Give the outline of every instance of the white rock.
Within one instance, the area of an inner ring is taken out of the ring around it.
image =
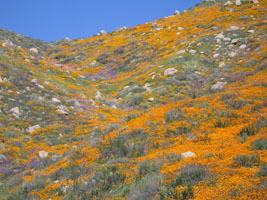
[[[240,46],[239,49],[245,49],[247,46],[244,44]]]
[[[231,41],[231,38],[225,38],[222,40],[227,41]]]
[[[91,65],[95,65],[96,64],[96,60],[94,60],[91,64]]]
[[[103,36],[101,35],[106,35],[107,34],[105,30],[101,30],[99,34],[99,35]]]
[[[228,84],[225,82],[218,82],[212,86],[211,89],[214,90],[219,90],[221,89],[226,85]]]
[[[153,100],[154,102],[154,97],[150,97],[152,98],[147,99],[152,102]]]
[[[234,44],[238,43],[239,41],[239,39],[235,38],[237,39],[232,39],[231,43]]]
[[[97,91],[96,94],[95,98],[98,99],[102,99],[102,97],[101,92]]]
[[[237,26],[231,26],[229,30],[230,31],[235,31],[239,30],[239,27]]]
[[[224,39],[224,37],[223,33],[221,33],[215,36],[217,37],[215,38],[220,39]]]
[[[184,53],[185,53],[185,49],[181,49],[183,50],[179,50],[176,54],[178,55]]]
[[[227,55],[230,57],[234,57],[238,54],[235,52],[231,52]]]
[[[20,112],[19,107],[15,107],[11,109],[10,110],[10,111],[14,117],[19,118]]]
[[[217,53],[212,56],[215,58],[219,57],[219,53]]]
[[[45,89],[43,88],[45,87],[39,84],[36,85],[41,89]]]
[[[38,125],[33,125],[35,126],[28,127],[26,131],[29,133],[31,133],[39,129],[41,127]]]
[[[223,5],[226,6],[232,5],[232,2],[231,1],[228,1]]]
[[[60,103],[61,101],[60,100],[56,98],[52,98],[52,102],[56,103]]]
[[[177,70],[174,68],[169,68],[165,70],[164,73],[165,77],[167,75],[171,75],[175,74],[178,70]]]
[[[6,39],[2,45],[4,47],[11,47],[16,46],[11,42],[13,41],[7,40]]]
[[[219,67],[221,68],[225,66],[225,63],[223,61],[219,63]]]
[[[181,31],[185,29],[182,27],[178,27],[178,31]]]
[[[37,53],[39,52],[37,48],[30,48],[30,51],[35,54],[39,54]]]
[[[241,0],[236,0],[235,3],[236,6],[240,6],[241,4]]]
[[[72,40],[70,38],[66,37],[64,40],[69,42],[70,41]]]
[[[150,87],[149,88],[150,84],[148,83],[147,83],[143,86],[144,90],[145,88],[147,92],[151,92],[152,91]]]
[[[177,9],[174,13],[174,15],[180,15],[180,13]]]
[[[256,31],[252,30],[249,30],[246,32],[250,33],[254,33]]]
[[[57,67],[63,67],[63,64],[55,63],[54,65]]]
[[[39,157],[42,158],[47,158],[48,156],[48,152],[47,152],[43,150],[41,151],[39,151]]]
[[[198,51],[191,49],[189,52],[189,53],[194,54]]]
[[[61,105],[59,107],[58,105],[56,112],[60,114],[68,115],[69,114],[68,111],[69,111],[65,106]]]
[[[36,84],[37,83],[37,79],[33,79],[32,78],[31,83],[35,83]]]
[[[193,152],[189,151],[181,154],[182,158],[193,157],[195,157],[197,155]]]
[[[64,186],[62,189],[62,192],[66,193],[71,187],[70,185],[66,185],[68,186]]]

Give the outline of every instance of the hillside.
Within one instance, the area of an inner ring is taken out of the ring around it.
[[[51,43],[47,43],[5,30],[0,29],[0,199],[6,200],[59,199],[128,199],[132,200],[167,199],[267,199],[267,153],[267,67],[266,0],[243,1],[237,6],[235,1],[215,0],[217,1],[205,1],[186,11],[145,24],[129,28],[121,28],[107,34],[103,31],[93,37],[75,40],[67,39]]]

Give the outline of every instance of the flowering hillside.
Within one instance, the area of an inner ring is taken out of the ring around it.
[[[120,28],[108,34],[103,31],[91,38],[75,40],[67,39],[51,43],[35,40],[0,28],[0,200],[21,200],[44,199],[48,200],[99,199],[161,200],[170,199],[267,199],[267,193],[267,69],[266,0],[238,1],[215,0],[217,1],[205,1],[186,11],[145,24],[129,28]]]

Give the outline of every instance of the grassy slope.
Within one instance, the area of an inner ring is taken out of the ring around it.
[[[266,182],[264,178],[266,174],[266,122],[266,62],[264,56],[266,52],[265,16],[266,0],[255,5],[250,3],[238,7],[230,6],[234,11],[229,13],[229,8],[216,3],[205,3],[180,15],[156,20],[157,25],[148,24],[113,32],[107,35],[74,41],[60,41],[42,55],[34,55],[22,45],[23,49],[1,47],[0,76],[8,80],[1,83],[0,103],[1,103],[0,121],[1,144],[0,153],[6,157],[0,161],[1,177],[1,198],[18,199],[65,199],[85,198],[100,199],[149,199],[153,197],[165,199],[171,198],[222,199],[236,198],[263,199],[266,194]],[[230,39],[239,38],[239,42],[233,45],[228,41],[217,42],[216,35],[222,32]],[[218,80],[229,83],[222,90],[216,91],[210,89]],[[68,107],[69,115],[61,115],[56,111],[59,104]],[[22,114],[18,119],[12,116],[10,109],[18,106]],[[31,134],[26,132],[26,128],[38,124],[42,127]],[[174,68],[178,70],[173,76],[164,76],[164,71],[169,68]],[[41,150],[45,150],[50,153],[47,159],[40,159],[37,153]],[[194,152],[197,156],[182,159],[180,154],[189,151]],[[232,25],[239,26],[239,30],[227,31]],[[60,99],[61,103],[51,102],[53,97]],[[229,57],[229,52],[237,52],[236,57]],[[95,97],[97,91],[101,92],[102,99]],[[186,53],[175,54],[182,49],[186,49]],[[243,44],[247,45],[243,51],[238,47]],[[221,61],[225,63],[225,67],[218,67]],[[149,84],[150,89],[144,89],[145,84]],[[198,51],[194,54],[190,53],[192,49]],[[253,29],[255,33],[246,33]],[[148,101],[152,96],[155,101]]]

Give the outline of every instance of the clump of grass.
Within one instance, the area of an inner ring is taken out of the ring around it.
[[[170,111],[166,113],[165,117],[165,121],[167,122],[180,121],[184,120],[185,117],[181,110],[172,110],[174,111]]]
[[[262,139],[255,141],[253,144],[252,149],[255,150],[267,150],[267,139]]]
[[[267,177],[267,165],[265,162],[261,167],[257,174],[257,176],[262,177]]]
[[[258,165],[260,162],[260,158],[258,154],[252,154],[250,157],[246,155],[241,155],[237,156],[233,159],[234,161],[233,166],[238,167],[252,167],[254,165]]]

